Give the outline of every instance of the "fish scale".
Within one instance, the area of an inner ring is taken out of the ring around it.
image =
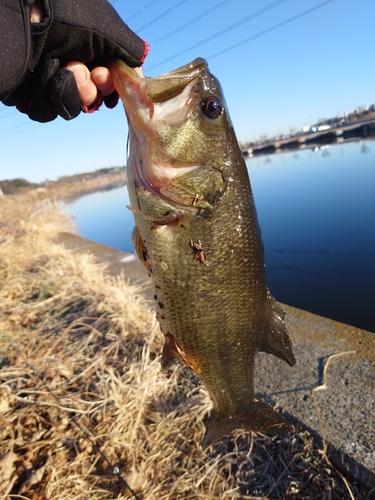
[[[129,196],[136,226],[133,235],[134,250],[149,272],[153,288],[157,317],[166,340],[162,355],[162,363],[165,368],[176,358],[196,372],[211,395],[214,407],[207,422],[203,447],[209,446],[237,428],[276,434],[287,432],[290,427],[283,417],[266,402],[258,400],[255,393],[254,375],[255,355],[261,350],[272,353],[292,365],[295,361],[290,340],[284,322],[284,312],[266,287],[263,245],[248,174],[226,107],[220,84],[209,71],[206,61],[199,58],[188,65],[154,79],[140,77],[122,62],[113,63],[111,70],[115,87],[122,99],[128,118],[130,138],[130,151],[127,166]]]

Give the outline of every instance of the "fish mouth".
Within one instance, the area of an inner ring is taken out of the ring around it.
[[[168,187],[176,178],[187,174],[200,167],[200,165],[178,159],[167,153],[161,144],[160,137],[165,134],[166,127],[179,127],[186,119],[187,115],[194,104],[192,99],[193,89],[201,73],[208,68],[208,63],[202,58],[197,58],[192,62],[173,71],[165,73],[154,78],[141,77],[131,68],[121,61],[112,62],[110,67],[112,79],[116,89],[123,102],[129,126],[130,146],[127,167],[129,173],[140,186],[163,199],[176,203],[176,199],[171,200],[168,194]]]
[[[147,95],[152,102],[157,103],[166,101],[176,96],[183,91],[186,86],[190,83],[205,70],[208,68],[208,64],[206,60],[202,58],[198,58],[190,63],[174,70],[174,71],[165,73],[157,77],[150,79],[147,91]]]

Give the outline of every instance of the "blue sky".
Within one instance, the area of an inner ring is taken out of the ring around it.
[[[150,43],[150,52],[143,69],[146,76],[154,76],[181,66],[200,56],[207,59],[211,70],[220,80],[239,141],[243,142],[288,132],[292,127],[297,129],[325,118],[375,103],[375,67],[373,63],[375,0],[237,0],[141,0],[137,2],[126,0],[111,0],[114,7],[133,30]],[[95,170],[99,168],[124,165],[127,130],[125,115],[121,105],[112,110],[103,109],[91,115],[81,115],[68,123],[60,118],[46,124],[33,123],[24,115],[0,104],[0,180],[22,177],[35,182],[54,180],[63,175]]]

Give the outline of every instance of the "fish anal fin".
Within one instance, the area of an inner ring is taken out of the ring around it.
[[[204,449],[220,440],[224,436],[229,434],[236,430],[242,429],[249,431],[259,432],[270,435],[280,435],[285,434],[291,430],[290,424],[277,412],[267,403],[263,401],[254,400],[253,408],[250,414],[243,416],[229,417],[214,408],[206,424],[206,431],[202,445]]]
[[[290,366],[294,366],[296,362],[292,348],[292,343],[287,331],[287,330],[284,320],[285,312],[278,302],[274,298],[268,290],[267,293],[268,322],[265,329],[263,342],[261,348],[261,350],[272,354],[287,362]]]
[[[201,373],[201,370],[199,360],[187,355],[178,345],[173,336],[169,332],[165,336],[165,343],[163,348],[162,357],[162,368],[168,368],[172,361],[176,359],[184,364],[197,373]]]

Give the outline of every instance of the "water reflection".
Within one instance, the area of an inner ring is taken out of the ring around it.
[[[361,154],[363,148],[357,142],[330,147],[330,156],[323,155],[321,150],[299,152],[298,162],[293,157],[293,153],[272,156],[272,164],[265,165],[254,158],[247,162],[252,184],[265,246],[268,283],[273,293],[279,300],[319,314],[375,331],[375,232],[372,225],[375,219],[375,175],[373,150],[367,146],[368,155]]]
[[[131,241],[131,234],[134,223],[131,211],[125,207],[130,204],[126,186],[110,190],[93,193],[82,197],[72,202],[65,205],[65,209],[76,218],[76,222],[79,228],[79,233],[84,237],[102,244],[128,252],[133,252]]]
[[[247,162],[265,247],[267,279],[271,291],[278,300],[315,313],[370,330],[375,332],[375,233],[374,229],[375,211],[375,152],[371,142],[338,144],[329,148],[324,147],[293,152],[249,159]],[[81,234],[85,237],[116,248],[131,252],[132,213],[125,206],[129,204],[126,187],[107,192],[91,194],[68,205],[69,212],[77,215]]]

